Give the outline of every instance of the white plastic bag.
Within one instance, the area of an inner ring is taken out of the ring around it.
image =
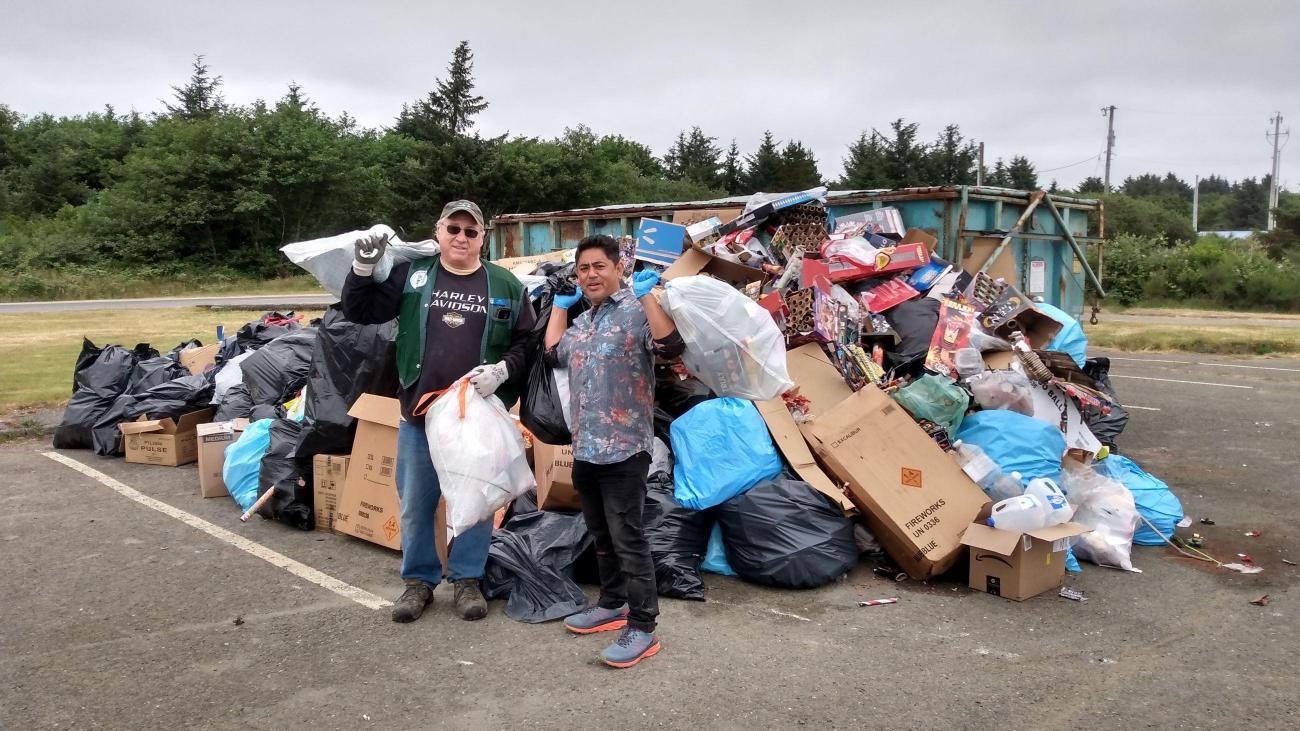
[[[1075,541],[1073,548],[1077,557],[1099,565],[1116,567],[1128,571],[1134,570],[1131,560],[1132,541],[1139,519],[1133,496],[1122,483],[1099,474],[1089,466],[1077,465],[1066,459],[1066,468],[1061,473],[1060,486],[1066,493],[1068,501],[1077,508],[1072,521],[1092,528],[1092,532],[1081,535]]]
[[[827,257],[840,256],[861,266],[873,266],[878,249],[870,244],[863,237],[851,237],[844,239],[827,242],[822,249],[822,256]]]
[[[683,361],[691,373],[712,389],[715,394],[753,400],[774,399],[795,385],[788,376],[784,338],[769,313],[747,297],[723,282],[706,276],[684,276],[666,282],[664,305],[686,344]]]
[[[372,276],[377,281],[386,281],[394,264],[434,255],[439,252],[438,244],[431,240],[409,243],[402,241],[390,226],[379,224],[366,230],[346,232],[335,236],[284,245],[281,250],[290,261],[311,273],[323,287],[337,297],[341,297],[343,286],[354,259],[354,242],[359,238],[376,233],[389,236],[389,245],[384,256],[378,263]]]
[[[247,351],[226,362],[214,377],[214,394],[210,403],[219,404],[221,400],[230,387],[243,382],[242,370],[240,363],[256,351]]]
[[[425,416],[425,430],[432,460],[447,507],[448,536],[453,537],[492,517],[496,511],[515,498],[536,487],[533,471],[528,466],[523,438],[513,419],[497,396],[482,398],[466,379],[462,379],[434,402]]]

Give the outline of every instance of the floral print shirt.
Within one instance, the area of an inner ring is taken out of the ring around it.
[[[613,464],[652,449],[654,396],[654,356],[674,358],[684,350],[684,342],[676,332],[661,341],[653,340],[644,310],[629,288],[620,289],[597,307],[582,313],[574,320],[557,346],[547,353],[551,366],[568,369],[573,427],[573,453],[575,459],[594,464]]]

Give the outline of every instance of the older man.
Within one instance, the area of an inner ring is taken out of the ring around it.
[[[527,337],[535,318],[521,283],[509,271],[480,259],[485,233],[484,218],[477,204],[460,199],[445,205],[436,228],[440,254],[395,265],[384,282],[372,276],[388,245],[385,236],[371,236],[356,241],[353,269],[346,281],[342,301],[344,313],[353,323],[372,324],[398,319],[397,354],[401,409],[396,481],[401,504],[402,574],[406,587],[391,613],[394,621],[407,622],[420,618],[444,572],[435,549],[435,511],[442,494],[430,454],[431,445],[426,438],[422,415],[435,397],[468,374],[475,389],[485,397],[496,393],[508,407],[517,399],[507,379],[525,371]],[[491,538],[490,520],[454,538],[448,557],[448,578],[455,584],[454,605],[462,619],[475,620],[486,616],[486,604],[480,588]]]

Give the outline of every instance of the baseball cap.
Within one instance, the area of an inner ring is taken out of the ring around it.
[[[448,203],[443,209],[440,218],[444,219],[457,212],[466,212],[470,214],[480,226],[485,226],[484,217],[479,207],[474,203],[470,201],[461,199]]]

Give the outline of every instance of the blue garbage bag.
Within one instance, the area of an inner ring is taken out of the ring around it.
[[[1140,522],[1134,534],[1133,543],[1140,545],[1163,545],[1166,541],[1160,536],[1171,537],[1177,524],[1182,521],[1184,514],[1180,501],[1172,492],[1166,483],[1143,470],[1131,460],[1121,455],[1113,454],[1093,465],[1097,473],[1119,481],[1132,493],[1138,513],[1158,529],[1159,534],[1144,522]]]
[[[1073,552],[1072,548],[1068,548],[1066,554],[1066,563],[1065,567],[1067,572],[1072,573],[1082,573],[1082,569],[1080,564]]]
[[[709,400],[698,404],[672,422],[670,429],[672,451],[674,456],[674,496],[679,504],[694,510],[708,509],[748,490],[762,481],[775,478],[782,471],[782,460],[760,414],[751,401],[728,397]]]
[[[1066,312],[1052,305],[1045,303],[1035,303],[1036,307],[1045,314],[1060,323],[1062,327],[1047,346],[1047,350],[1068,353],[1079,367],[1083,369],[1086,359],[1088,341],[1081,324]]]
[[[979,446],[998,466],[1003,473],[1019,472],[1025,485],[1034,478],[1043,477],[1059,481],[1061,470],[1061,460],[1066,450],[1065,437],[1054,425],[1010,410],[985,410],[966,417],[955,437],[965,443]]]
[[[737,576],[736,572],[731,568],[726,555],[720,525],[715,523],[711,531],[704,558],[699,565],[701,570],[726,576]]]
[[[237,440],[226,447],[223,469],[223,479],[230,494],[243,511],[247,511],[258,499],[259,478],[262,459],[270,444],[270,428],[275,419],[262,419],[249,424]]]

